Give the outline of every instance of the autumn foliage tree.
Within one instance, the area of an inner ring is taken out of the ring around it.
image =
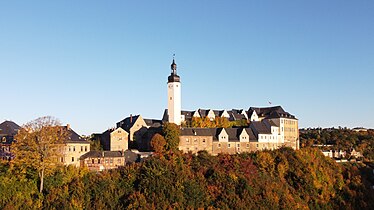
[[[163,153],[165,150],[166,141],[164,137],[161,135],[157,133],[152,137],[150,144],[151,144],[151,146],[152,150],[156,152],[157,153]]]
[[[40,183],[39,190],[41,192],[43,191],[44,177],[50,173],[55,167],[59,165],[59,159],[62,154],[63,144],[68,135],[67,131],[63,128],[58,120],[49,116],[38,118],[26,124],[20,129],[18,134],[15,137],[16,141],[12,146],[12,150],[15,155],[14,164],[24,168],[30,167],[36,170],[38,173]]]

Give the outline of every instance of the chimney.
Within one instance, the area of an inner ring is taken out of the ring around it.
[[[132,123],[132,114],[130,114],[130,123]]]
[[[68,124],[66,126],[68,131],[69,129],[70,131],[70,124]]]

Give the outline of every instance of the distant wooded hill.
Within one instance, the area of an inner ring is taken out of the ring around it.
[[[300,130],[300,142],[302,147],[309,147],[315,145],[331,145],[331,149],[341,150],[348,151],[354,149],[362,153],[367,160],[374,160],[374,130],[370,129],[361,131],[354,130],[342,128],[338,129],[331,128],[329,129],[316,129]]]

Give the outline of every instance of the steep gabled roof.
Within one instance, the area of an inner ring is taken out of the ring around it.
[[[267,127],[264,123],[265,122],[258,121],[254,121],[250,123],[251,128],[255,129],[254,130],[258,132],[258,134],[271,134],[271,132],[270,128]]]
[[[227,133],[229,137],[229,141],[239,141],[240,131],[242,129],[236,128],[225,128],[225,130]]]
[[[208,115],[209,111],[210,110],[203,109],[199,109],[198,111],[201,117],[202,118],[206,117]]]
[[[68,131],[68,138],[67,143],[84,143],[89,144],[89,142],[87,141],[78,134],[73,130],[67,126],[61,126]]]
[[[162,120],[150,119],[144,119],[145,122],[147,126],[152,127],[158,127],[162,126]]]
[[[250,128],[243,128],[247,133],[249,135],[249,139],[250,141],[253,140],[257,140],[255,135],[252,129]]]
[[[130,117],[128,117],[117,123],[117,127],[121,127],[122,128],[128,132],[129,132],[130,128],[132,127],[139,117],[141,115],[130,115]]]
[[[19,129],[21,128],[21,127],[12,121],[4,121],[4,122],[0,124],[0,134],[3,135],[13,136],[17,134]]]

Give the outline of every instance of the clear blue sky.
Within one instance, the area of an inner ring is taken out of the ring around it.
[[[374,0],[354,1],[350,0],[284,1],[249,0],[237,1],[170,1],[71,1],[35,1],[0,1],[0,75],[1,81],[0,120],[12,120],[21,125],[40,116],[51,115],[60,119],[64,124],[69,123],[79,134],[89,134],[93,132],[102,132],[130,114],[140,114],[147,118],[161,118],[167,103],[167,92],[166,85],[173,53],[175,53],[182,84],[182,108],[188,110],[200,108],[226,109],[239,108],[247,109],[251,106],[268,106],[268,100],[275,105],[282,105],[284,109],[298,117],[300,127],[354,126],[374,127]]]

